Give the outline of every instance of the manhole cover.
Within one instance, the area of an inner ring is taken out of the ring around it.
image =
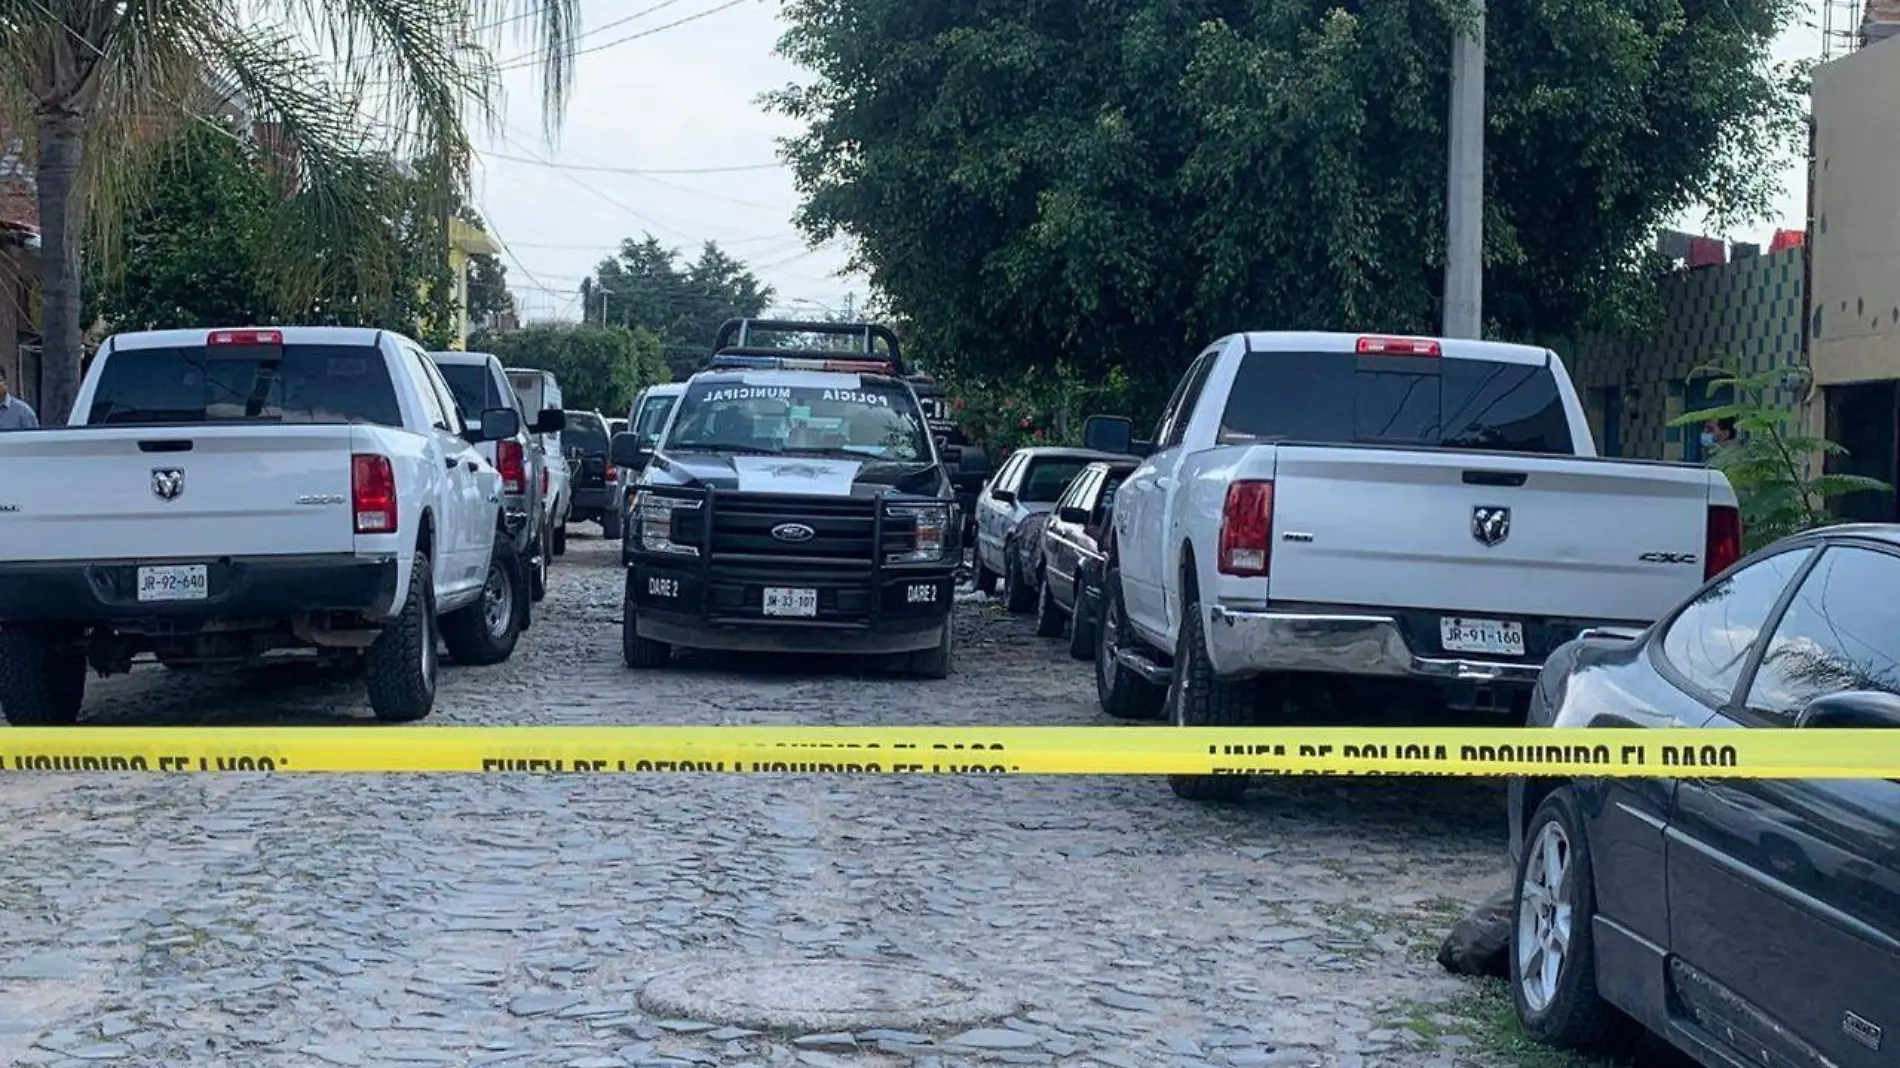
[[[1007,1015],[1020,1008],[1016,1000],[962,979],[897,965],[836,960],[766,962],[750,961],[690,967],[654,977],[639,994],[644,1008],[654,1014],[751,1028],[804,1031],[858,1031],[875,1028],[953,1027]]]

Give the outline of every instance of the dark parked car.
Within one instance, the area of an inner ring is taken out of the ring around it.
[[[1093,613],[1096,596],[1092,584],[1098,581],[1106,555],[1105,540],[1112,529],[1110,522],[1115,491],[1140,462],[1132,459],[1086,465],[1057,502],[1041,537],[1037,634],[1048,637],[1061,637],[1067,627],[1072,658],[1089,661],[1094,655]]]
[[[1570,1046],[1608,1044],[1640,1025],[1709,1067],[1892,1068],[1900,1045],[1900,781],[1604,778],[1516,781],[1510,787],[1511,847],[1517,870],[1510,956],[1515,1009],[1528,1031]],[[1531,704],[1531,726],[1704,727],[1773,731],[1900,727],[1900,526],[1847,524],[1785,539],[1740,561],[1659,622],[1640,632],[1589,633],[1559,648],[1544,667]]]
[[[621,513],[614,501],[614,489],[619,476],[608,455],[610,439],[606,420],[600,413],[591,411],[568,411],[562,438],[571,469],[571,519],[575,521],[593,521],[601,525],[604,537],[617,540],[621,535]]]

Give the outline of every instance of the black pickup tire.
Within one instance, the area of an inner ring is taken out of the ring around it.
[[[941,627],[938,644],[933,648],[913,652],[909,656],[909,667],[912,673],[928,679],[947,679],[952,672],[954,661],[954,617],[945,619]]]
[[[0,711],[9,725],[30,727],[67,726],[76,723],[84,698],[87,668],[84,651],[74,635],[48,630],[21,628],[0,629]]]
[[[1192,599],[1186,607],[1178,633],[1174,669],[1167,692],[1166,715],[1177,727],[1244,727],[1257,725],[1258,689],[1256,679],[1224,680],[1216,675],[1206,652],[1205,616],[1197,595],[1190,593]],[[1170,786],[1177,797],[1200,802],[1231,803],[1240,800],[1250,783],[1250,776],[1242,775],[1170,775]]]
[[[623,605],[622,636],[623,661],[629,669],[650,670],[666,667],[671,658],[671,646],[664,642],[643,637],[638,634],[638,612],[634,597],[635,573],[629,569],[627,574]]]
[[[1125,643],[1136,641],[1127,625],[1121,594],[1119,571],[1109,571],[1104,582],[1102,618],[1098,627],[1094,653],[1096,682],[1099,706],[1108,716],[1126,720],[1148,720],[1156,718],[1161,711],[1165,692],[1120,663],[1116,655]]]
[[[549,542],[546,525],[542,524],[537,530],[534,542],[529,548],[533,561],[529,568],[529,591],[531,601],[538,603],[544,600],[547,592],[547,582],[549,563]]]
[[[447,614],[442,618],[442,635],[450,655],[458,665],[484,666],[504,662],[513,654],[522,629],[526,588],[520,559],[511,542],[497,533],[482,594],[475,602]]]
[[[611,505],[602,512],[599,521],[605,539],[612,540],[619,540],[622,535],[622,513],[619,507]]]
[[[407,597],[398,616],[389,622],[365,654],[366,686],[374,715],[383,722],[412,722],[426,717],[433,708],[439,669],[436,641],[437,633],[430,557],[418,550],[413,561]]]
[[[554,525],[551,543],[553,556],[561,556],[566,554],[567,529],[565,521]]]

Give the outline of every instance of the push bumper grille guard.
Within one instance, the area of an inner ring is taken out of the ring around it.
[[[952,529],[943,532],[950,546],[942,561],[890,565],[885,557],[904,550],[902,525],[892,521],[882,499],[819,497],[749,494],[708,489],[640,487],[641,491],[660,497],[700,501],[699,508],[674,510],[672,522],[674,544],[694,547],[696,555],[647,550],[638,521],[627,524],[627,563],[642,572],[691,576],[695,604],[654,608],[679,616],[691,616],[704,626],[740,625],[825,630],[876,630],[887,620],[886,585],[909,579],[942,584],[941,597],[931,604],[931,619],[947,613],[954,599],[954,577],[960,539]],[[713,552],[724,500],[727,510],[755,513],[768,504],[777,522],[817,525],[829,522],[870,520],[870,558],[724,551]],[[816,586],[820,600],[817,618],[766,617],[744,607],[719,605],[714,591],[719,587],[769,585]],[[862,610],[841,606],[861,596]],[[902,614],[914,621],[924,614]]]

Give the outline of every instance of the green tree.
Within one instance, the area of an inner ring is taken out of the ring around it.
[[[1331,0],[1110,0],[1068,7],[1024,0],[790,0],[781,51],[810,75],[767,101],[804,128],[783,147],[805,201],[798,222],[813,240],[849,238],[856,262],[910,323],[920,358],[947,376],[1000,377],[1065,365],[1090,378],[1121,367],[1138,397],[1163,396],[1187,358],[1212,337],[1239,328],[1437,330],[1444,252],[1445,113],[1450,41],[1458,6],[1450,0],[1403,0],[1342,6]],[[1638,307],[1648,279],[1643,247],[1661,222],[1699,203],[1739,219],[1760,213],[1773,190],[1765,160],[1798,129],[1798,96],[1763,57],[1794,9],[1792,0],[1743,0],[1721,5],[1585,0],[1490,9],[1486,304],[1493,333],[1524,337],[1569,331]]]
[[[616,255],[602,261],[592,276],[581,284],[587,321],[650,331],[659,337],[677,374],[687,374],[706,358],[719,325],[730,318],[757,317],[773,299],[773,290],[758,279],[743,263],[721,250],[715,242],[705,242],[697,260],[683,263],[680,250],[665,246],[649,233],[640,240],[624,240]]]
[[[318,194],[289,188],[276,176],[256,144],[218,130],[194,125],[183,130],[137,179],[138,194],[114,227],[101,225],[105,245],[116,253],[87,259],[88,323],[99,317],[113,331],[252,323],[380,325],[432,341],[443,339],[454,324],[440,248],[443,236],[435,216],[422,209],[430,196],[422,178],[391,165],[379,176],[393,209],[380,228],[365,227],[342,245],[326,246],[320,233],[298,242],[304,256],[284,256],[284,231],[312,217],[312,208],[302,200]],[[369,268],[350,264],[357,255],[371,258]]]
[[[1893,488],[1878,480],[1857,475],[1821,473],[1815,461],[1846,454],[1846,449],[1835,441],[1803,432],[1800,412],[1776,396],[1785,368],[1772,368],[1746,375],[1733,360],[1697,369],[1695,377],[1710,379],[1709,391],[1731,400],[1682,414],[1669,422],[1672,427],[1698,427],[1707,422],[1733,421],[1737,440],[1714,452],[1709,462],[1727,476],[1739,499],[1748,551],[1752,551],[1786,536],[1835,521],[1828,504],[1837,497],[1864,492],[1891,493]]]
[[[0,0],[7,29],[0,59],[0,108],[33,147],[39,208],[44,385],[49,413],[67,410],[76,391],[81,348],[82,244],[87,222],[114,224],[152,147],[181,125],[211,123],[208,112],[268,122],[278,134],[265,142],[279,172],[310,193],[307,218],[281,227],[282,258],[294,264],[314,251],[380,243],[390,220],[403,210],[384,174],[388,157],[425,159],[430,211],[447,211],[446,199],[465,182],[469,150],[464,118],[491,115],[498,68],[487,46],[504,26],[532,34],[542,76],[545,121],[551,128],[563,108],[573,66],[577,0],[524,0],[506,5],[477,0],[418,4],[395,0],[302,3],[285,0],[236,7],[211,0],[178,0],[163,7],[60,0]],[[391,271],[371,255],[332,256],[300,273],[307,280],[352,269],[366,276],[360,289],[377,289]],[[313,54],[311,41],[327,42],[330,55]],[[365,140],[388,150],[388,155],[363,151]]]
[[[669,380],[660,338],[650,330],[608,326],[556,326],[535,326],[505,333],[476,335],[470,339],[469,350],[493,353],[507,366],[526,366],[553,372],[561,384],[564,404],[569,409],[598,411],[610,418],[624,417],[634,397],[648,384]]]

